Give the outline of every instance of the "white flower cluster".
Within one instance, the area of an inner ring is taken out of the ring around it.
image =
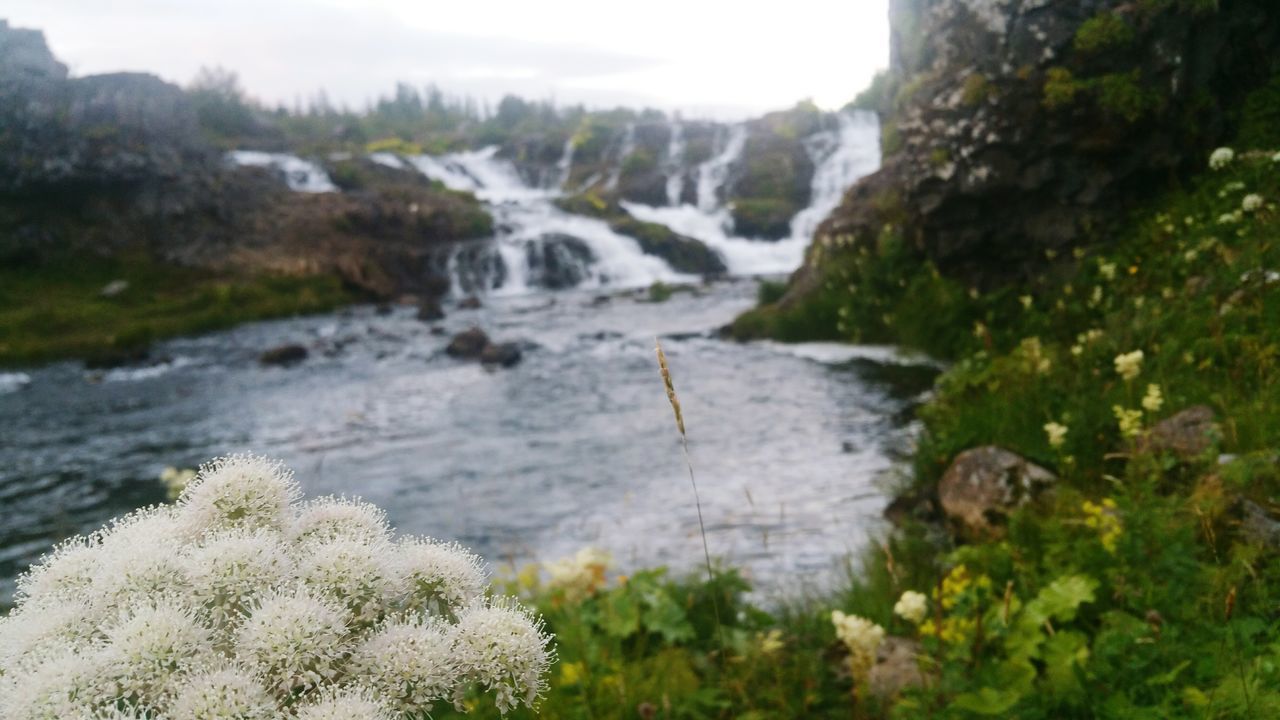
[[[927,613],[928,605],[928,599],[923,593],[909,590],[903,592],[894,607],[894,613],[911,623],[917,625],[923,621]]]
[[[1128,353],[1123,353],[1115,357],[1113,362],[1117,373],[1126,381],[1131,381],[1137,377],[1141,373],[1142,363],[1144,359],[1144,354],[1142,350],[1136,350]]]
[[[578,602],[594,594],[606,581],[606,572],[612,565],[612,557],[605,551],[595,548],[587,547],[578,551],[575,555],[545,563],[544,566],[549,575],[548,585],[551,589],[561,591],[569,602]]]
[[[1214,150],[1209,157],[1209,165],[1211,169],[1216,170],[1222,169],[1231,164],[1235,157],[1234,151],[1228,147],[1221,147]]]
[[[487,579],[479,559],[458,546],[420,538],[395,538],[381,510],[367,503],[332,497],[301,503],[293,475],[280,464],[254,455],[223,457],[203,467],[173,506],[150,507],[116,520],[99,532],[63,543],[19,579],[15,608],[0,620],[0,719],[106,718],[364,720],[426,717],[437,701],[460,703],[471,687],[492,692],[500,712],[535,703],[545,687],[544,676],[553,656],[543,624],[518,604],[485,599]]]
[[[884,628],[865,618],[835,610],[831,616],[837,638],[848,648],[851,654],[850,663],[855,676],[860,676],[866,673],[875,662],[876,653],[885,635]]]

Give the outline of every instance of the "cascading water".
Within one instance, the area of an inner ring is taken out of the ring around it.
[[[322,168],[316,164],[288,154],[253,151],[232,151],[227,154],[227,160],[232,164],[239,166],[268,167],[282,174],[289,188],[298,192],[319,193],[339,191]]]
[[[666,183],[665,188],[668,205],[674,206],[680,204],[680,200],[684,187],[684,175],[683,164],[686,146],[682,126],[678,121],[673,121],[670,126],[670,138],[666,160]]]
[[[570,177],[574,152],[574,147],[573,138],[571,137],[565,141],[561,157],[556,164],[557,171],[555,180],[551,189],[556,190],[561,190],[568,181]]]
[[[564,212],[551,204],[558,191],[527,187],[509,163],[496,158],[497,147],[440,156],[416,156],[408,159],[420,172],[452,189],[473,192],[491,211],[497,231],[492,245],[459,247],[449,261],[454,293],[490,292],[502,294],[519,294],[533,287],[587,286],[642,287],[657,281],[680,282],[695,279],[672,271],[663,260],[643,253],[635,239],[616,233],[603,220]]]
[[[804,142],[815,166],[810,204],[792,219],[789,236],[776,242],[753,240],[731,235],[731,216],[722,201],[723,187],[735,162],[740,158],[746,138],[745,127],[735,125],[719,154],[698,168],[698,206],[685,204],[661,207],[625,202],[622,206],[638,219],[665,225],[676,232],[702,241],[722,256],[731,274],[773,274],[790,272],[798,267],[819,223],[837,207],[845,190],[857,180],[879,167],[879,123],[871,112],[839,113],[836,127],[816,133]]]
[[[605,189],[611,192],[616,190],[620,179],[623,166],[626,160],[635,151],[635,123],[628,123],[625,128],[621,143],[612,169],[605,184]]]
[[[739,124],[731,127],[727,132],[721,152],[698,167],[697,207],[704,212],[712,212],[722,204],[723,190],[733,166],[741,159],[747,136],[746,126]]]

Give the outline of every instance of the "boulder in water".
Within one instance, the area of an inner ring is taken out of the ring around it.
[[[511,342],[503,343],[490,343],[481,351],[480,360],[484,365],[499,365],[503,367],[511,367],[519,363],[522,358],[522,351],[519,344]]]
[[[476,326],[455,335],[446,348],[446,353],[451,356],[460,358],[471,359],[479,358],[487,347],[491,344],[489,338],[486,333]]]
[[[555,233],[544,235],[537,240],[529,242],[526,247],[527,263],[532,277],[537,279],[538,284],[549,289],[562,289],[577,286],[588,277],[587,267],[595,260],[595,256],[586,242],[578,238],[562,234]]]
[[[305,346],[297,344],[286,344],[265,351],[259,357],[259,362],[264,365],[287,366],[299,363],[306,359],[310,353]]]
[[[426,322],[432,322],[444,319],[445,314],[437,298],[429,298],[421,301],[416,315],[417,319]]]
[[[464,310],[472,310],[482,308],[482,301],[476,295],[471,295],[458,302],[457,307]]]
[[[705,275],[720,275],[728,270],[720,256],[700,240],[679,234],[662,224],[642,221],[628,215],[610,222],[610,227],[616,232],[635,238],[644,253],[662,258],[677,272]]]

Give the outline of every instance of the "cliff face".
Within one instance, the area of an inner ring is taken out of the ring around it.
[[[945,274],[975,286],[992,286],[1039,271],[1048,260],[1077,245],[1105,241],[1105,228],[1137,203],[1203,163],[1203,158],[1232,128],[1244,95],[1271,77],[1280,59],[1279,19],[1270,0],[890,0],[892,47],[888,99],[882,108],[884,167],[851,189],[838,210],[820,227],[805,267],[793,279],[789,302],[813,290],[826,260],[844,248],[871,247],[887,224],[899,231],[909,247]]]

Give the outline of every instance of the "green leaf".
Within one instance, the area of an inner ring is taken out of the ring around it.
[[[1022,699],[1022,694],[1014,690],[996,690],[987,686],[975,693],[971,692],[959,694],[952,703],[951,707],[981,715],[994,716],[1002,716]]]
[[[624,587],[614,590],[607,596],[601,620],[601,627],[608,635],[622,639],[626,638],[639,631],[641,616],[641,610],[638,601],[628,588]]]
[[[1172,684],[1182,672],[1184,670],[1191,665],[1191,660],[1186,660],[1179,664],[1169,671],[1146,680],[1148,685],[1157,686]]]
[[[1043,652],[1046,677],[1050,688],[1054,693],[1059,695],[1077,692],[1081,689],[1075,670],[1077,666],[1083,667],[1089,658],[1088,638],[1084,634],[1071,631],[1059,631],[1045,642]]]
[[[1041,590],[1035,599],[1028,603],[1025,613],[1034,624],[1041,625],[1047,619],[1052,618],[1060,622],[1068,622],[1074,618],[1079,605],[1094,600],[1098,582],[1092,578],[1084,575],[1071,575],[1059,578]]]

